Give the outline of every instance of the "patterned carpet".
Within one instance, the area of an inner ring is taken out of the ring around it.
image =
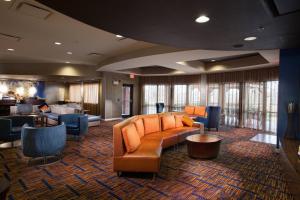
[[[10,149],[0,150],[0,174],[10,180],[12,184],[8,199],[12,200],[25,199],[32,200],[51,199],[274,199],[278,200],[285,199],[293,199],[287,188],[279,161],[279,157],[274,150],[274,146],[267,144],[248,141],[257,133],[247,129],[234,129],[216,133],[223,138],[220,156],[213,160],[194,160],[187,156],[185,143],[179,146],[179,150],[175,151],[171,148],[164,151],[161,170],[155,181],[151,180],[151,176],[144,175],[128,174],[122,177],[118,177],[112,171],[112,122],[101,123],[101,128],[91,128],[87,136],[82,142],[68,141],[63,160],[49,165],[28,167],[27,160],[18,149]]]

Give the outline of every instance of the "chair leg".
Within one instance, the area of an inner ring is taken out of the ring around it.
[[[122,172],[118,171],[117,172],[117,176],[120,177],[122,176]]]
[[[158,173],[153,173],[153,175],[152,180],[155,181],[157,174]]]

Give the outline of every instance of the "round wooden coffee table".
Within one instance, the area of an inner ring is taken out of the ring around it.
[[[195,135],[188,136],[186,139],[187,143],[188,155],[193,158],[200,158],[204,159],[215,158],[218,156],[220,148],[221,141],[222,139],[215,135],[209,134],[193,134]]]

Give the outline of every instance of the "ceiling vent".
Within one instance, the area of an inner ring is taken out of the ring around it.
[[[16,36],[3,33],[0,33],[0,39],[2,40],[6,40],[18,42],[21,40],[21,37]]]
[[[31,4],[24,2],[23,2],[19,4],[17,8],[18,11],[23,14],[26,15],[39,19],[43,19],[44,20],[48,18],[52,13],[52,12],[48,10]]]
[[[95,56],[99,57],[104,56],[104,54],[93,52],[91,53],[89,53],[88,56]]]

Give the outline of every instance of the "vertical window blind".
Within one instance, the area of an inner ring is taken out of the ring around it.
[[[82,101],[82,93],[81,84],[70,84],[69,89],[69,98],[71,102],[81,103]]]

